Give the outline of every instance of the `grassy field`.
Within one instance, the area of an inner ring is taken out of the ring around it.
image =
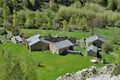
[[[54,80],[58,77],[67,73],[73,73],[84,68],[87,68],[94,65],[95,66],[100,67],[104,65],[100,63],[98,64],[94,64],[89,61],[95,57],[85,56],[83,56],[70,54],[65,56],[53,55],[50,51],[38,52],[30,52],[26,47],[17,45],[13,43],[7,43],[5,44],[0,44],[0,52],[4,50],[8,50],[9,51],[14,55],[21,55],[22,53],[26,53],[30,59],[31,57],[35,63],[36,63],[40,62],[42,66],[43,67],[40,67],[36,66],[36,71],[40,80]],[[39,33],[43,36],[50,33],[53,36],[57,36],[55,35],[62,36],[70,36],[77,37],[79,39],[84,38],[90,35],[90,32],[68,32],[62,31],[46,30],[32,30],[22,29],[21,32],[28,36],[31,36],[35,34]],[[105,37],[109,40],[113,39],[113,37],[111,31],[113,29],[109,28],[107,29],[97,29],[97,34],[101,33],[100,35],[104,36]],[[104,58],[110,63],[113,63],[115,59],[112,55],[103,53],[101,53]],[[85,52],[85,50],[81,49],[78,47],[75,49],[82,51],[84,54]],[[119,28],[119,32],[120,34],[120,30]],[[120,36],[119,34],[118,36]]]
[[[87,37],[91,35],[91,32],[86,32],[80,31],[72,32],[60,31],[50,30],[46,30],[32,29],[21,29],[21,33],[23,33],[27,36],[29,36],[34,35],[39,33],[40,34],[42,35],[40,36],[45,36],[49,34],[51,34],[51,36],[69,36],[78,38],[78,39]],[[117,35],[115,36],[120,38],[120,35],[117,34],[120,34],[120,28],[114,28],[116,29],[112,28],[108,28],[102,29],[97,28],[96,30],[95,28],[95,34],[98,34],[108,39],[109,40],[114,38],[114,35]]]
[[[93,65],[94,64],[90,62],[90,58],[91,59],[94,57],[86,56],[74,55],[70,54],[65,56],[54,55],[50,52],[49,51],[41,52],[31,52],[24,47],[25,46],[21,46],[11,43],[8,43],[4,44],[0,44],[0,51],[6,50],[10,51],[13,55],[24,55],[21,53],[23,53],[27,54],[29,58],[32,58],[35,63],[36,63],[40,62],[43,67],[38,67],[36,64],[36,71],[40,80],[54,80],[59,76],[63,75],[69,72],[72,73],[73,73],[84,68],[85,68],[89,67]],[[104,58],[111,63],[114,62],[114,58],[113,56],[108,54],[103,54],[108,58]],[[102,64],[97,64],[94,66],[98,66],[99,67],[104,65]]]

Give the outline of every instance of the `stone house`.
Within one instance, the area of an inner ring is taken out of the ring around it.
[[[106,39],[102,37],[97,35],[92,35],[94,36],[91,36],[85,39],[85,42],[87,46],[93,45],[97,47],[97,48],[101,48],[103,43],[106,42]]]
[[[63,55],[67,54],[67,50],[72,50],[73,48],[73,44],[70,40],[66,39],[68,40],[65,40],[53,43],[50,43],[50,51],[52,51],[52,53]]]
[[[92,56],[93,56],[97,57],[99,53],[98,48],[96,46],[92,45],[90,46],[88,46],[87,49],[87,55]]]
[[[27,44],[27,48],[28,46],[29,50],[34,51],[40,51],[49,50],[49,43],[51,43],[43,38],[40,38],[40,35],[38,34],[36,35],[35,35],[27,39],[26,38]]]

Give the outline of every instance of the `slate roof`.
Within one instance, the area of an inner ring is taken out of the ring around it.
[[[35,35],[25,40],[27,41],[29,46],[30,46],[40,41],[39,36],[40,38],[40,34],[36,34],[38,35]]]
[[[90,51],[91,50],[97,53],[98,49],[96,46],[92,45],[87,47],[87,51]]]
[[[94,36],[91,36],[87,38],[86,39],[86,43],[92,42],[96,40],[101,40],[99,41],[105,42],[106,40],[106,39],[102,37],[97,35],[92,35]]]
[[[69,40],[64,40],[62,41],[56,42],[55,45],[58,49],[65,48],[66,47],[73,46],[73,43]]]
[[[14,36],[12,37],[16,39],[15,40],[19,42],[23,40],[22,39],[20,36]]]
[[[38,35],[35,35],[25,40],[27,41],[29,46],[30,46],[36,43],[41,41],[42,42],[47,43],[51,43],[43,38],[39,38],[40,36],[40,34],[36,34]]]
[[[46,43],[51,43],[51,42],[44,39],[45,38],[40,38],[40,41]]]

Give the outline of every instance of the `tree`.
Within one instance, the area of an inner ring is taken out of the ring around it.
[[[26,28],[30,28],[30,29],[34,27],[34,13],[31,11],[27,10],[26,13],[26,23],[25,21]]]
[[[116,0],[117,8],[118,11],[120,11],[120,0]]]
[[[23,0],[23,4],[24,8],[27,8],[28,6],[28,0]]]
[[[6,0],[4,0],[3,5],[3,12],[2,17],[3,17],[3,26],[6,27],[6,25],[4,25],[5,24],[7,23],[5,22],[10,22],[8,20],[8,16],[10,13],[9,8],[7,4],[8,1]]]
[[[7,0],[4,0],[3,5],[3,13],[2,18],[3,16],[4,21],[7,20],[8,16],[10,13],[9,8],[7,4]]]
[[[35,1],[37,0],[30,0],[30,3],[33,5],[31,6],[35,6]]]
[[[117,20],[114,25],[116,27],[120,27],[120,20]]]
[[[75,4],[72,4],[72,6],[77,8],[81,8],[82,6],[79,0],[77,0],[73,3]]]
[[[106,24],[107,23],[100,18],[93,18],[93,19],[89,21],[90,31],[91,29],[91,35],[94,35],[95,33],[95,29],[98,28],[104,28]]]
[[[75,22],[72,16],[69,21],[69,25],[72,26],[76,23]]]
[[[65,19],[63,22],[63,30],[67,30],[68,28],[67,21]]]
[[[108,3],[107,8],[114,11],[114,9],[115,11],[117,7],[116,4],[116,0],[108,0]]]
[[[0,35],[6,35],[7,33],[8,32],[4,29],[0,29]]]
[[[48,29],[51,29],[53,25],[53,23],[51,19],[49,17],[48,20]]]
[[[26,15],[25,12],[27,11],[23,10],[21,10],[17,12],[17,17],[19,18],[19,22],[20,28],[24,28],[26,26],[24,24],[26,19]]]
[[[35,14],[35,28],[46,28],[47,30],[47,27],[43,25],[46,25],[48,21],[48,17],[43,13],[37,10]]]
[[[83,17],[80,21],[79,24],[79,28],[85,31],[86,30],[88,30],[89,26],[86,18]]]
[[[19,18],[17,14],[16,10],[13,10],[13,24],[11,28],[12,34],[15,36],[20,34],[19,30],[20,26],[20,23]]]
[[[58,6],[58,5],[54,3],[54,0],[50,0],[49,3],[50,10],[51,9],[55,11],[57,11],[59,7]]]
[[[109,42],[105,42],[107,43],[103,43],[102,48],[103,51],[107,53],[111,52],[112,50],[113,52],[113,47],[111,43]]]
[[[13,26],[14,28],[19,27],[20,23],[19,25],[19,20],[16,10],[13,10]]]

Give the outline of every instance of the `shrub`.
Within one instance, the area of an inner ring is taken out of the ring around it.
[[[87,10],[91,10],[93,12],[103,12],[104,11],[104,7],[103,9],[99,4],[91,3],[86,3],[85,7],[84,8],[87,12]]]
[[[79,1],[75,1],[74,4],[71,5],[71,7],[80,8],[82,7],[82,5]]]
[[[120,74],[120,56],[119,54],[116,58],[115,63],[115,68],[113,70],[112,75],[116,75]]]
[[[120,45],[120,38],[115,38],[112,42],[115,44]]]
[[[120,27],[120,20],[117,20],[114,25],[116,27]]]
[[[112,50],[113,52],[113,47],[111,43],[109,42],[105,42],[107,43],[103,43],[102,48],[103,51],[107,53],[111,52]]]
[[[86,18],[82,18],[79,23],[79,25],[80,29],[85,30],[83,31],[88,30],[89,26]]]
[[[0,35],[8,34],[7,33],[5,29],[0,29]]]

